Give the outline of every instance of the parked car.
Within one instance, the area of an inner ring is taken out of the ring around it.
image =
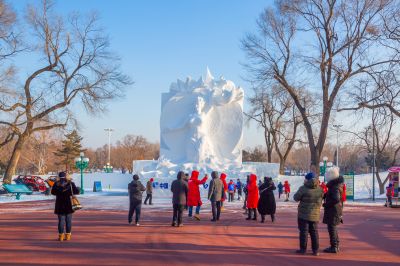
[[[23,184],[33,191],[44,192],[46,192],[48,189],[45,182],[42,178],[38,176],[28,175],[19,175],[18,177],[14,179],[15,183],[18,184]]]

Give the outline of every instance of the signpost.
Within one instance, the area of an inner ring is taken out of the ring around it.
[[[102,186],[101,181],[94,181],[93,190],[93,192],[102,192]]]
[[[352,172],[344,175],[343,174],[344,181],[346,185],[346,199],[349,200],[353,200],[354,202],[354,173]]]

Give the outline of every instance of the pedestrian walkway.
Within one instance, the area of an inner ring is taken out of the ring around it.
[[[73,233],[71,242],[56,242],[56,218],[52,212],[52,202],[37,202],[1,204],[0,229],[0,265],[189,265],[336,265],[386,265],[399,265],[400,257],[400,217],[395,209],[372,207],[351,208],[345,214],[344,225],[340,227],[342,253],[335,255],[322,253],[319,257],[297,255],[293,252],[298,248],[298,238],[296,213],[290,210],[278,210],[276,224],[269,222],[262,224],[258,222],[245,220],[241,210],[226,210],[222,215],[222,221],[213,224],[209,220],[209,213],[204,213],[202,222],[184,219],[184,228],[174,228],[170,226],[172,214],[163,209],[158,212],[148,212],[144,209],[140,227],[127,225],[127,211],[114,210],[82,210],[74,215]],[[329,241],[325,225],[320,224],[321,248],[327,247]],[[20,210],[13,213],[12,209]]]

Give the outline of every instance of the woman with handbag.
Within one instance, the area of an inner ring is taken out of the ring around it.
[[[261,223],[265,223],[265,217],[266,215],[270,215],[273,223],[275,222],[276,204],[274,193],[274,190],[276,190],[276,188],[272,178],[266,177],[264,177],[264,182],[259,188],[259,194],[260,196],[257,208],[261,216]]]
[[[72,213],[77,209],[77,205],[80,202],[71,202],[76,201],[75,194],[79,194],[79,190],[76,186],[71,180],[70,176],[64,172],[60,172],[56,181],[51,190],[51,194],[56,196],[55,209],[54,213],[58,216],[58,230],[59,234],[58,241],[71,240],[72,218]]]

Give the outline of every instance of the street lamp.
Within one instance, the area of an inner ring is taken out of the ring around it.
[[[324,177],[324,181],[325,183],[325,179],[327,164],[328,158],[329,157],[325,156],[321,159],[323,159],[323,162],[320,163],[320,171],[322,166],[322,170],[323,170],[322,172]]]
[[[81,183],[80,194],[84,194],[83,181],[83,170],[88,167],[89,159],[90,158],[84,157],[84,152],[81,152],[80,155],[80,157],[76,157],[75,160],[75,164],[76,168],[80,169],[81,179]]]
[[[103,129],[107,132],[108,132],[108,162],[106,163],[110,164],[111,163],[110,159],[111,153],[111,135],[114,130],[115,129],[109,128],[105,128],[107,129]]]
[[[332,126],[336,129],[337,133],[337,145],[336,149],[337,147],[336,154],[336,166],[339,167],[339,132],[340,128],[344,125],[336,124],[335,124]]]
[[[110,163],[108,163],[104,166],[103,167],[104,172],[108,173],[112,173],[113,171],[113,166],[110,165]]]

